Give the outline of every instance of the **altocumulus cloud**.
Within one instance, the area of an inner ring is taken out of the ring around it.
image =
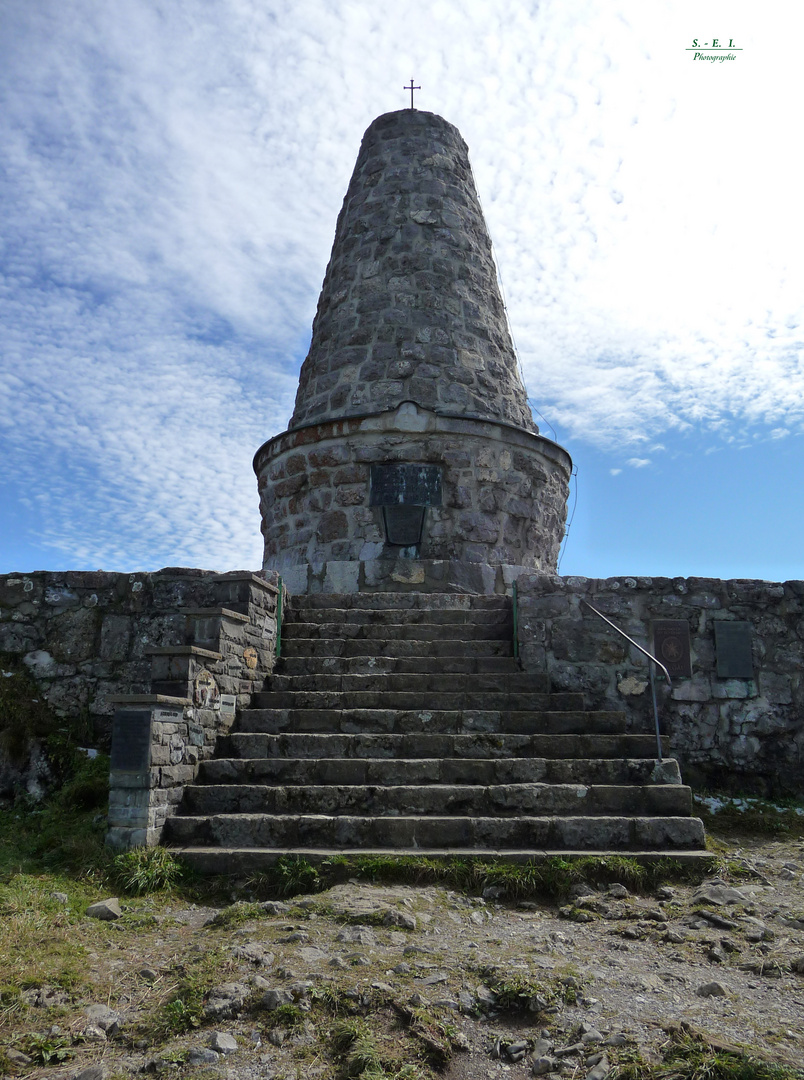
[[[661,435],[704,427],[725,444],[746,427],[798,433],[804,413],[800,252],[804,235],[790,141],[779,116],[756,102],[759,79],[769,102],[790,93],[793,74],[757,43],[748,66],[691,69],[683,50],[691,25],[671,3],[443,3],[208,2],[96,4],[91,0],[6,0],[0,49],[3,236],[0,291],[3,351],[1,428],[6,503],[24,506],[38,546],[54,548],[66,564],[128,568],[175,564],[257,566],[260,559],[256,492],[249,460],[259,444],[286,425],[338,211],[363,131],[375,115],[407,104],[402,85],[413,75],[423,88],[417,103],[454,121],[466,137],[496,250],[529,391],[547,417],[572,437],[643,452]],[[734,35],[750,29],[747,6],[728,5]],[[718,125],[717,148],[703,147],[695,132]]]

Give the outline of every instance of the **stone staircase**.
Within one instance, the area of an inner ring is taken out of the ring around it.
[[[654,734],[628,734],[623,713],[584,710],[581,694],[551,693],[546,676],[523,673],[513,656],[511,600],[500,596],[406,593],[299,596],[285,616],[281,659],[266,691],[257,694],[230,734],[219,738],[214,758],[201,764],[195,784],[187,786],[179,813],[167,821],[165,840],[203,872],[252,872],[287,854],[300,854],[313,861],[336,853],[498,857],[515,860],[562,853],[665,855],[690,859],[704,852],[702,823],[691,816],[691,791],[681,784],[677,763],[668,760],[656,771]]]

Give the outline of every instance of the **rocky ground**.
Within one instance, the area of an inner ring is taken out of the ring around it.
[[[25,972],[12,972],[22,994],[0,987],[0,1057],[10,1075],[97,1079],[146,1072],[192,1073],[207,1080],[261,1080],[351,1076],[422,1078],[434,1067],[448,1080],[563,1076],[601,1080],[636,1059],[655,1063],[674,1030],[698,1031],[713,1044],[748,1048],[766,1060],[798,1068],[804,1064],[804,840],[748,841],[730,847],[718,876],[698,885],[673,884],[641,896],[620,885],[576,887],[576,897],[562,905],[507,901],[504,896],[475,897],[433,886],[375,886],[353,882],[284,902],[241,902],[222,909],[159,896],[121,902],[120,917],[92,918],[68,894],[30,892],[26,910],[6,896],[3,917],[17,924],[21,949],[34,947]]]

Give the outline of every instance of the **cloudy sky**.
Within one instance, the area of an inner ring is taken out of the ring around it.
[[[252,453],[287,424],[339,209],[364,129],[377,114],[406,106],[405,82],[421,84],[416,104],[457,124],[469,146],[529,393],[542,431],[568,447],[579,469],[569,506],[576,509],[560,572],[596,576],[625,573],[804,579],[804,513],[800,491],[804,426],[804,212],[801,139],[804,67],[796,51],[804,17],[788,4],[703,0],[409,0],[404,4],[374,0],[1,0],[0,34],[0,572],[59,568],[129,570],[188,565],[225,569],[260,566],[261,546]],[[702,60],[692,48],[714,40],[737,51]]]

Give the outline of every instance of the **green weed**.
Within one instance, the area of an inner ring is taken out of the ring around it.
[[[624,856],[564,858],[558,856],[521,863],[511,863],[481,859],[460,859],[438,860],[422,857],[338,857],[325,861],[319,869],[320,888],[354,877],[375,883],[436,884],[470,893],[481,893],[488,887],[500,888],[503,899],[514,901],[529,898],[560,901],[570,895],[573,885],[584,882],[601,885],[619,882],[635,892],[649,891],[665,881],[697,881],[711,871],[715,864],[691,868],[667,857],[645,864]]]
[[[246,889],[258,897],[265,899],[285,898],[318,891],[323,885],[317,868],[303,857],[293,856],[282,856],[277,860],[276,864],[269,869],[252,876],[246,883]]]
[[[662,1050],[662,1061],[659,1065],[646,1062],[635,1048],[626,1048],[620,1051],[609,1075],[609,1080],[804,1080],[804,1071],[790,1066],[771,1063],[752,1053],[735,1048],[728,1049],[716,1046],[697,1034],[686,1031],[674,1031]]]
[[[241,925],[247,922],[265,917],[265,913],[261,906],[255,902],[238,901],[218,912],[210,922],[208,926],[227,929]]]
[[[777,837],[781,836],[804,837],[804,804],[796,800],[785,798],[772,801],[751,796],[731,796],[700,793],[695,795],[696,811],[703,821],[707,829],[726,836],[741,835]]]
[[[75,774],[61,789],[40,802],[20,797],[11,809],[0,810],[0,877],[9,877],[15,873],[51,871],[65,871],[76,876],[102,881],[111,861],[111,855],[105,847],[106,815],[98,812],[98,804],[108,798],[108,759],[99,754],[93,761],[82,756]]]
[[[159,847],[133,849],[118,855],[113,860],[111,874],[113,881],[126,893],[137,895],[170,890],[180,883],[185,875],[185,869],[182,863],[167,849]]]
[[[72,1055],[72,1040],[67,1036],[44,1034],[30,1034],[24,1043],[26,1053],[38,1064],[47,1065],[64,1061]]]
[[[526,976],[518,973],[502,976],[485,968],[483,974],[486,984],[495,996],[497,1009],[507,1012],[521,1011],[542,1012],[548,1009],[554,997],[551,991],[541,983]]]
[[[344,1073],[348,1077],[363,1077],[370,1074],[384,1076],[383,1063],[379,1047],[367,1022],[361,1018],[347,1018],[337,1023],[333,1028],[330,1035],[332,1047],[336,1055],[340,1057]]]
[[[276,1007],[270,1015],[270,1025],[273,1027],[284,1027],[291,1030],[297,1029],[303,1026],[305,1021],[305,1014],[298,1006],[288,1003]]]
[[[156,1024],[157,1031],[165,1037],[180,1035],[199,1026],[202,1018],[202,996],[195,992],[185,990],[181,995],[164,1004]]]

